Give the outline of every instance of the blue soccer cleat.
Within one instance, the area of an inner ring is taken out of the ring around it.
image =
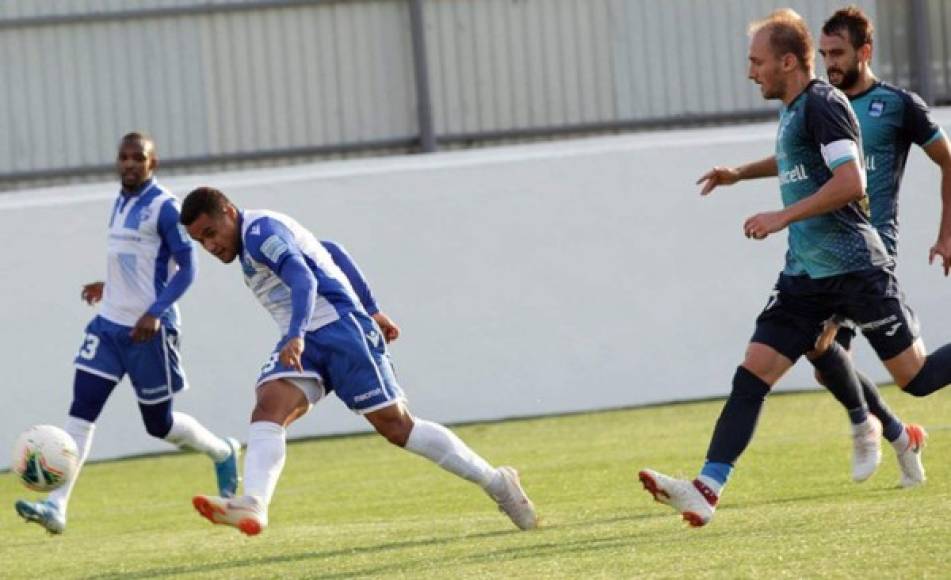
[[[47,501],[37,502],[31,502],[23,500],[17,500],[15,504],[15,508],[18,514],[28,522],[34,522],[40,525],[51,534],[60,534],[64,531],[66,524],[66,518],[64,513],[54,504]]]
[[[238,461],[241,447],[239,441],[234,438],[229,437],[224,440],[231,449],[231,453],[224,460],[215,463],[215,468],[219,493],[220,497],[235,497],[240,479],[238,472]]]

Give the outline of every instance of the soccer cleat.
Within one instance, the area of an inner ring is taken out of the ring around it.
[[[718,499],[717,495],[705,484],[697,480],[689,481],[672,478],[650,469],[639,471],[638,477],[646,490],[650,493],[656,501],[668,505],[681,514],[683,519],[693,527],[701,527],[710,522],[714,514]]]
[[[220,497],[235,497],[240,479],[238,472],[238,462],[241,447],[239,441],[233,437],[229,437],[224,440],[231,449],[230,455],[223,460],[215,463],[215,469]]]
[[[869,416],[867,420],[868,426],[864,428],[853,425],[853,444],[852,467],[852,477],[854,482],[863,482],[872,476],[877,469],[882,457],[881,448],[882,424],[876,417]]]
[[[55,505],[47,501],[35,502],[31,502],[23,500],[17,500],[15,504],[15,508],[18,514],[28,522],[35,522],[44,528],[51,534],[60,534],[64,531],[66,524],[66,518],[64,513]]]
[[[499,510],[506,514],[516,526],[522,530],[527,530],[537,528],[538,520],[534,505],[528,497],[520,483],[518,472],[513,467],[503,466],[497,469],[503,488],[499,493],[488,493],[497,502]]]
[[[267,515],[259,500],[250,496],[245,496],[234,498],[198,495],[193,498],[192,503],[196,510],[204,517],[215,524],[228,525],[238,528],[242,533],[251,536],[259,534],[267,525]]]
[[[900,485],[905,488],[915,487],[924,483],[926,479],[925,472],[921,459],[921,454],[928,435],[922,426],[914,424],[909,424],[905,426],[905,431],[909,441],[905,449],[897,452],[897,457],[901,472]]]

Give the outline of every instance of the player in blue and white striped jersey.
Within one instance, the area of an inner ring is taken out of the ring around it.
[[[178,351],[179,317],[176,303],[195,279],[196,267],[193,244],[179,223],[179,201],[154,178],[158,160],[153,141],[146,135],[131,132],[120,140],[117,156],[117,168],[122,186],[113,205],[108,225],[106,281],[84,285],[81,297],[90,305],[101,302],[100,311],[86,327],[84,340],[75,360],[74,394],[64,429],[77,441],[80,468],[91,447],[96,420],[117,383],[127,374],[137,396],[141,415],[148,433],[179,447],[196,450],[209,456],[214,462],[220,494],[233,496],[238,484],[237,463],[238,441],[215,436],[190,415],[172,410],[172,395],[188,387]],[[52,533],[60,533],[65,529],[68,500],[78,477],[79,469],[75,477],[40,502],[17,501],[15,507],[20,516],[42,526]]]
[[[285,461],[285,429],[331,390],[352,410],[360,414],[388,441],[426,458],[454,474],[479,485],[522,530],[536,527],[535,509],[520,485],[517,472],[511,467],[493,467],[444,426],[412,416],[406,408],[404,395],[395,377],[385,340],[396,335],[378,325],[382,315],[368,297],[368,285],[350,260],[334,260],[331,252],[294,219],[279,213],[261,210],[239,210],[218,190],[206,187],[193,190],[183,202],[181,220],[191,237],[226,264],[239,259],[246,284],[277,323],[282,336],[261,371],[256,386],[257,402],[252,414],[245,465],[245,495],[235,498],[198,495],[192,500],[197,510],[213,523],[231,525],[252,536],[267,527],[267,512]]]

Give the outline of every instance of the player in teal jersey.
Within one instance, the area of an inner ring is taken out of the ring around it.
[[[946,276],[951,268],[951,150],[946,134],[931,118],[928,107],[918,95],[877,80],[871,69],[874,27],[866,15],[857,7],[851,6],[837,11],[823,25],[819,52],[823,59],[830,82],[848,96],[860,123],[866,165],[871,223],[878,231],[890,255],[897,260],[898,232],[898,193],[911,143],[919,145],[942,170],[941,188],[942,212],[937,239],[929,252],[929,262],[941,257]],[[927,434],[919,425],[904,425],[884,404],[870,379],[862,373],[858,373],[869,408],[884,426],[883,434],[895,449],[902,472],[901,486],[910,487],[924,482],[925,475],[920,456]],[[816,350],[823,353],[836,339],[847,351],[855,334],[854,325],[846,323],[841,325],[829,324]],[[817,370],[817,379],[824,381]]]
[[[844,93],[813,77],[813,41],[802,17],[785,8],[750,26],[749,77],[759,85],[764,98],[783,101],[774,155],[735,169],[716,167],[699,179],[704,196],[720,185],[727,185],[740,180],[778,175],[784,209],[753,215],[742,226],[748,238],[761,239],[788,227],[789,243],[785,266],[767,305],[759,317],[744,359],[734,375],[732,390],[717,422],[701,473],[694,481],[675,479],[652,470],[642,470],[638,477],[656,500],[674,507],[693,526],[703,526],[711,520],[721,492],[737,460],[751,440],[763,403],[771,388],[803,354],[812,354],[825,322],[836,314],[855,320],[899,386],[910,394],[923,397],[951,383],[951,344],[927,356],[892,269],[893,262],[867,216],[860,127]],[[840,395],[857,429],[875,437],[851,360],[841,348],[831,348],[816,359],[827,382],[841,387]]]

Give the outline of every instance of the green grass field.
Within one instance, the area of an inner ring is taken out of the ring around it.
[[[287,465],[270,513],[271,525],[260,537],[247,538],[230,528],[210,525],[191,509],[190,495],[213,490],[211,466],[203,456],[183,454],[88,465],[74,495],[66,534],[54,537],[19,520],[11,506],[16,497],[32,497],[9,473],[0,475],[0,578],[359,578],[591,578],[698,577],[949,578],[951,568],[951,396],[940,394],[922,402],[887,388],[884,395],[904,417],[924,424],[932,434],[925,456],[930,481],[914,490],[897,489],[898,473],[892,450],[886,443],[883,465],[872,479],[858,486],[849,480],[850,443],[845,414],[825,392],[771,397],[755,440],[741,462],[711,526],[689,530],[669,508],[653,502],[634,480],[636,469],[647,466],[674,474],[695,475],[722,403],[718,401],[459,427],[458,433],[493,462],[516,465],[544,520],[542,529],[519,533],[481,492],[410,454],[391,448],[375,435],[307,441],[290,445]]]

